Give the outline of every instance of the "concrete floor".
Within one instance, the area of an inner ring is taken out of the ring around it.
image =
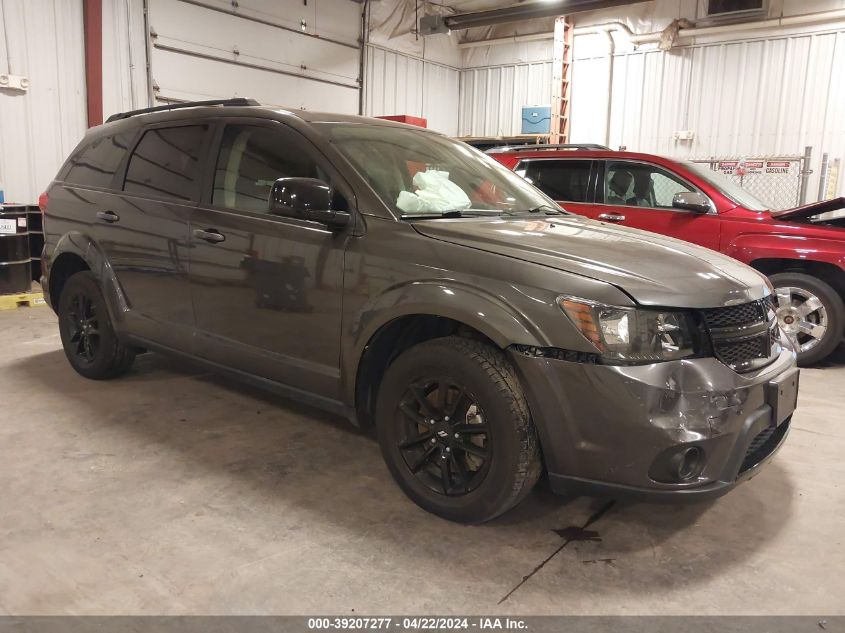
[[[54,314],[46,307],[0,312],[0,387],[3,399],[0,424],[0,614],[308,614],[312,613],[629,614],[845,614],[845,558],[843,551],[845,420],[845,349],[827,367],[803,372],[799,409],[787,445],[762,474],[715,502],[681,507],[615,503],[592,526],[600,540],[566,542],[555,530],[584,524],[607,500],[558,498],[540,489],[510,514],[479,528],[451,524],[419,510],[393,485],[375,442],[341,420],[150,354],[140,357],[129,377],[105,383],[89,382],[72,372],[61,351]],[[502,602],[526,575],[531,576]]]

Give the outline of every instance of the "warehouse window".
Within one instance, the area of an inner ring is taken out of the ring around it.
[[[731,16],[735,15],[756,14],[764,11],[766,7],[765,0],[708,0],[707,5],[707,13],[709,17]]]
[[[590,172],[592,161],[576,160],[537,160],[533,161],[525,161],[514,171],[525,178],[544,193],[556,201],[571,202],[588,202],[588,188]]]
[[[115,173],[128,148],[133,136],[130,132],[116,135],[103,136],[84,147],[70,158],[68,168],[64,176],[64,180],[69,183],[104,188],[110,187]]]
[[[269,209],[269,198],[273,184],[277,179],[285,177],[298,177],[317,178],[328,182],[328,177],[320,169],[315,161],[295,145],[296,141],[289,133],[257,126],[229,125],[225,130],[217,160],[213,189],[212,202],[216,206],[258,213],[267,213]]]
[[[188,201],[194,197],[200,155],[207,126],[181,126],[183,127],[159,128],[147,130],[130,158],[124,185],[124,192],[148,196],[165,197]]]

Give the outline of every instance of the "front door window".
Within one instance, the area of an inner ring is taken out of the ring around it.
[[[667,171],[659,167],[642,163],[624,162],[609,162],[606,172],[604,194],[605,204],[656,209],[672,209],[674,194],[695,191],[693,187]]]

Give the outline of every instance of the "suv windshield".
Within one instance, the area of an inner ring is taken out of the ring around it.
[[[417,217],[441,217],[446,213],[465,215],[510,214],[539,211],[560,212],[560,207],[524,180],[484,154],[465,144],[435,133],[410,128],[353,123],[322,123],[316,125],[345,156],[359,173],[372,187],[389,209],[398,216]]]
[[[716,188],[735,203],[752,211],[765,211],[770,207],[734,182],[727,176],[719,172],[712,170],[705,164],[683,161],[683,165],[690,171],[694,173]]]

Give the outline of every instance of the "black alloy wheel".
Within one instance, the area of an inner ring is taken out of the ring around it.
[[[449,336],[424,341],[402,352],[388,367],[379,386],[376,407],[376,430],[384,459],[393,477],[409,498],[422,508],[449,520],[467,523],[481,523],[504,513],[522,500],[531,490],[541,474],[542,466],[538,436],[530,415],[527,400],[513,366],[503,351],[483,341],[458,336]]]
[[[89,270],[73,274],[64,284],[58,302],[59,330],[65,354],[72,367],[84,377],[94,379],[109,379],[125,373],[133,363],[137,350],[119,339],[113,326],[99,282]]]
[[[450,377],[443,377],[419,380],[408,387],[399,405],[396,416],[398,448],[409,470],[429,489],[439,494],[454,496],[466,494],[477,488],[489,470],[491,443],[491,434],[482,409],[471,394]]]
[[[96,307],[92,299],[82,291],[76,291],[70,300],[69,309],[65,317],[69,334],[69,340],[76,355],[81,361],[90,364],[94,362],[100,343],[99,321]]]

